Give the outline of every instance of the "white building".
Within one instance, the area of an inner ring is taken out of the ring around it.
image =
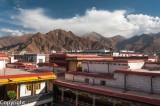
[[[18,62],[31,62],[39,63],[43,62],[41,63],[45,62],[45,54],[23,54],[21,55],[14,55],[14,59],[18,60]]]
[[[106,53],[111,51],[109,50],[103,49],[100,49],[96,50],[84,50],[81,52],[92,53]]]
[[[2,60],[1,58],[0,63],[0,69],[6,68],[6,64],[5,60]]]
[[[159,61],[159,57],[157,56],[148,56],[148,61],[153,62],[158,62]]]
[[[56,78],[55,74],[54,74],[51,72],[41,72],[36,70],[34,71],[29,71],[18,69],[11,69],[7,68],[4,73],[0,71],[0,95],[1,101],[8,101],[8,103],[13,101],[13,102],[18,103],[16,102],[20,100],[25,102],[22,104],[18,104],[18,106],[36,106],[45,105],[45,106],[49,104],[49,106],[52,106],[53,98],[53,82]],[[10,101],[8,94],[9,91],[14,91],[15,93],[15,99]],[[0,105],[7,106],[9,106],[8,105],[2,104]],[[15,106],[17,106],[17,104],[12,104]],[[10,106],[10,103],[9,105]]]
[[[59,80],[55,83],[62,89],[60,89],[62,93],[61,96],[62,103],[65,97],[67,98],[68,97],[64,95],[65,90],[71,90],[76,96],[75,102],[76,106],[79,106],[76,104],[79,104],[78,100],[79,96],[83,92],[89,95],[90,98],[92,98],[93,102],[92,106],[93,106],[97,105],[95,101],[100,99],[97,97],[110,98],[105,101],[105,102],[114,104],[110,106],[114,106],[117,104],[119,106],[145,106],[160,105],[160,71],[156,70],[149,70],[143,69],[147,66],[151,68],[151,69],[155,67],[160,68],[157,64],[153,64],[154,62],[149,62],[152,63],[152,64],[146,63],[145,65],[145,61],[148,61],[148,56],[143,57],[145,56],[140,57],[136,56],[127,57],[115,57],[112,59],[104,60],[105,56],[101,56],[101,60],[97,60],[92,57],[93,58],[87,58],[90,56],[87,56],[82,58],[78,57],[73,58],[66,58],[69,62],[68,67],[69,67],[69,71],[65,73],[65,80],[63,79],[57,79]],[[77,63],[81,63],[82,69],[83,70],[76,70],[79,64]],[[116,100],[113,100],[115,96]],[[128,60],[128,59],[132,59],[133,60]],[[125,101],[125,100],[129,100],[130,101]],[[123,104],[126,103],[125,105]]]
[[[125,57],[136,56],[141,57],[145,55],[143,53],[135,52],[115,52],[114,51],[113,56],[118,57]]]
[[[82,72],[98,73],[113,74],[115,70],[120,69],[141,69],[143,67],[144,63],[144,61],[140,60],[127,60],[111,61],[100,61],[96,60],[98,61],[83,61],[82,64]]]
[[[141,68],[145,65],[144,64],[144,61],[138,60],[130,60],[126,61],[86,61],[82,62],[82,72],[70,71],[65,74],[65,79],[70,81],[79,82],[91,85],[96,85],[103,86],[120,88],[122,89],[134,91],[135,90],[141,92],[145,92],[159,94],[160,92],[160,83],[159,85],[160,79],[160,71],[149,71],[145,69],[143,69]],[[160,68],[159,64],[151,64],[147,63],[145,66],[146,67],[152,68],[157,67],[157,69],[160,69]]]
[[[91,85],[97,85],[102,86],[113,87],[120,88],[128,90],[134,90],[142,92],[145,92],[159,94],[160,92],[160,83],[159,85],[160,79],[160,72],[156,72],[143,70],[131,70],[133,71],[127,70],[116,70],[113,76],[111,75],[103,74],[93,73],[75,72],[74,71],[66,73],[65,78],[67,80],[84,83]]]

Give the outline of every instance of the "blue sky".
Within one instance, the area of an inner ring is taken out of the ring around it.
[[[89,33],[93,31],[101,34],[107,37],[118,35],[122,35],[128,37],[135,35],[139,35],[143,33],[156,33],[160,32],[160,15],[159,8],[160,0],[153,0],[155,1],[147,0],[0,0],[0,36],[13,35],[21,35],[29,33],[35,33],[37,32],[46,33],[51,30],[58,29],[63,29],[68,31],[72,31],[74,33],[78,35],[82,35],[86,33]]]

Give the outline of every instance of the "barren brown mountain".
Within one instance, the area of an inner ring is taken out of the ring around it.
[[[70,31],[67,32],[67,31],[59,29],[48,32],[49,33],[44,34],[40,33],[39,32],[35,34],[31,34],[20,36],[11,36],[1,37],[0,40],[0,50],[3,51],[9,51],[13,52],[18,51],[18,52],[23,51],[25,51],[33,53],[48,52],[53,50],[58,51],[68,51],[75,50],[94,49],[108,49],[111,47],[117,49],[125,49],[139,51],[144,52],[151,53],[154,51],[159,51],[160,49],[160,33],[156,34],[143,34],[138,36],[134,36],[128,39],[125,38],[125,37],[118,35],[113,37],[107,38],[95,32],[89,33],[82,36],[78,36],[74,34]]]
[[[96,43],[94,44],[99,43],[103,45],[107,45],[109,47],[116,48],[116,44],[126,39],[125,37],[118,35],[113,37],[109,37],[107,38],[95,32],[90,33],[86,34],[83,36],[81,37],[88,39],[86,40],[91,40],[95,42]]]
[[[157,51],[157,53],[160,49],[160,45],[159,47],[160,43],[160,33],[156,34],[143,34],[139,36],[134,36],[130,38],[118,43],[117,46],[118,49],[125,49],[138,51],[148,53],[153,54],[153,52]]]
[[[67,31],[59,29],[48,32],[48,33],[45,34],[39,33],[21,36],[11,36],[0,38],[0,43],[1,51],[23,51],[31,52],[33,53],[48,52],[52,50],[61,51],[81,50],[88,49],[108,49],[111,47],[109,46],[115,47],[116,44],[120,41],[124,40],[125,38],[121,36],[117,36],[109,38],[106,38],[101,35],[94,32],[92,33],[87,34],[81,37],[74,34],[70,31],[67,32]]]

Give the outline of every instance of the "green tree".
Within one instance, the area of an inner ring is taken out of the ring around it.
[[[13,90],[9,90],[11,91],[7,91],[7,96],[11,99],[15,99],[16,97],[16,92]]]

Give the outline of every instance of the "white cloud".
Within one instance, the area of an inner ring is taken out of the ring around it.
[[[5,28],[1,28],[0,31],[1,32],[8,33],[10,36],[10,34],[14,36],[20,36],[29,32],[21,30],[13,30]]]
[[[160,32],[160,19],[159,17],[155,17],[147,15],[140,14],[136,15],[133,14],[129,15],[127,17],[130,23],[137,27],[137,30],[134,31],[133,34],[137,34],[148,33],[156,33]]]
[[[36,9],[19,9],[20,13],[18,16],[14,16],[14,18],[18,19],[19,23],[24,27],[30,28],[36,31],[42,32],[45,33],[51,30],[60,28],[68,31],[70,30],[77,34],[81,34],[80,35],[94,31],[108,37],[108,36],[121,35],[128,37],[139,34],[146,33],[155,33],[160,32],[160,18],[147,15],[139,14],[132,14],[125,10],[117,10],[113,11],[101,10],[97,10],[94,8],[86,11],[86,13],[82,16],[80,16],[76,15],[75,17],[64,19],[59,19],[48,17],[45,13],[44,9],[40,8]]]

